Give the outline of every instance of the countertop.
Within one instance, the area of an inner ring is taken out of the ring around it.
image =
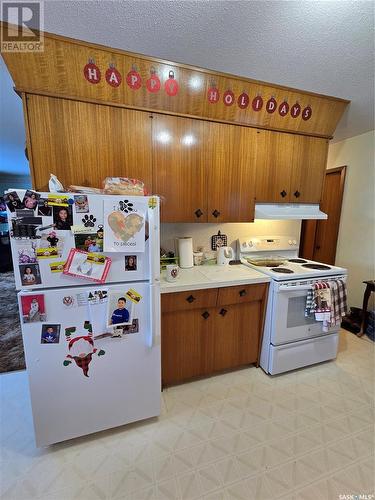
[[[166,272],[162,270],[160,282],[160,287],[161,293],[170,293],[191,290],[214,288],[229,286],[270,282],[272,280],[268,276],[244,265],[242,264],[231,266],[229,265],[225,266],[211,265],[195,266],[189,269],[180,269],[180,273],[178,279],[172,283],[166,282]]]

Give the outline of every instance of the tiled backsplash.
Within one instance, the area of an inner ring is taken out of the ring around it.
[[[278,221],[264,220],[257,220],[253,223],[229,223],[225,224],[197,223],[165,223],[161,224],[161,247],[166,250],[171,251],[175,251],[175,238],[187,236],[192,237],[194,250],[201,246],[208,250],[210,249],[212,235],[217,234],[219,230],[228,237],[228,244],[236,251],[236,241],[238,237],[249,236],[290,236],[299,241],[300,234],[301,222],[297,220]]]

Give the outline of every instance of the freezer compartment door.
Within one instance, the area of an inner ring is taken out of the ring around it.
[[[23,340],[25,349],[37,446],[43,446],[155,416],[160,414],[161,383],[160,364],[160,344],[153,341],[152,294],[151,287],[144,283],[130,283],[121,285],[77,288],[19,293]],[[120,326],[113,337],[113,328],[106,325],[120,314],[118,301],[119,297],[127,297],[125,306],[130,313],[129,324]],[[39,295],[43,295],[44,309],[43,321],[35,321],[30,315],[31,301]],[[137,304],[130,302],[126,293],[130,288],[141,298]]]
[[[322,337],[278,346],[270,345],[269,364],[269,368],[268,372],[273,375],[285,372],[306,366],[336,358],[338,348],[339,334],[335,333]]]
[[[95,253],[105,253],[112,261],[105,283],[112,283],[148,280],[154,282],[160,279],[159,258],[160,254],[159,235],[159,199],[155,197],[125,197],[128,204],[134,212],[125,213],[115,209],[124,201],[124,196],[86,195],[70,193],[58,193],[59,197],[64,195],[69,203],[67,207],[59,206],[42,207],[43,200],[54,194],[40,192],[38,205],[30,212],[41,221],[40,227],[46,228],[36,232],[38,238],[30,239],[24,237],[10,238],[16,285],[17,289],[30,289],[53,288],[90,285],[95,282],[86,278],[63,275],[62,269],[71,249],[76,248]],[[114,211],[118,212],[120,222],[136,212],[144,217],[144,251],[134,250],[134,238],[130,238],[120,252],[103,252],[105,230],[109,228],[109,223],[104,216],[104,201],[113,203]],[[68,214],[67,221],[58,229],[59,208]],[[12,219],[17,218],[17,212],[8,210],[9,225],[12,229]],[[69,228],[71,224],[80,227],[83,232],[77,236]],[[24,200],[26,191],[18,189],[16,193],[20,201]],[[53,255],[48,256],[51,247],[55,248]]]

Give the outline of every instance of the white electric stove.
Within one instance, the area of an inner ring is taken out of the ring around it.
[[[241,263],[265,274],[272,278],[270,286],[260,362],[261,367],[269,374],[277,374],[335,358],[337,353],[339,327],[333,327],[327,332],[322,332],[322,323],[310,317],[306,318],[304,314],[307,292],[315,282],[336,279],[342,279],[346,282],[347,270],[343,268],[324,264],[304,259],[298,258],[298,243],[293,237],[277,236],[269,237],[255,237],[239,238],[238,243],[238,252]]]

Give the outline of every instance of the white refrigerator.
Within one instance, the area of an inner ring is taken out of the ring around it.
[[[18,189],[8,191],[6,196],[11,234],[11,244],[22,331],[37,446],[43,446],[159,415],[161,392],[160,356],[160,334],[159,201],[157,197],[135,197],[68,193],[55,196],[51,193],[35,193]],[[75,256],[86,259],[74,264]],[[103,255],[111,260],[102,263]]]

